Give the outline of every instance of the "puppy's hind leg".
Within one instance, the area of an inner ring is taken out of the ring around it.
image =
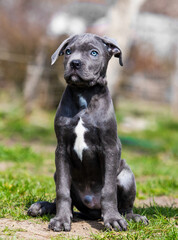
[[[27,212],[28,215],[31,216],[35,217],[37,216],[41,216],[47,214],[55,214],[56,212],[56,199],[55,201],[51,203],[46,201],[39,201],[31,205]],[[54,175],[54,180],[56,183],[56,172]]]
[[[125,216],[128,221],[132,220],[136,222],[142,222],[146,225],[149,223],[146,217],[138,214],[134,214],[133,211],[133,206],[136,194],[136,187],[135,178],[133,173],[130,168],[126,163],[122,158],[121,163],[117,176],[117,187],[118,205],[118,209],[121,214]]]
[[[38,202],[37,202],[31,205],[27,212],[29,216],[34,216],[32,217],[41,216],[47,214],[55,214],[56,210],[56,204],[55,202],[51,203],[46,201],[40,201]]]

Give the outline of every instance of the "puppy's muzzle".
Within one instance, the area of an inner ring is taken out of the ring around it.
[[[80,69],[81,67],[81,61],[79,60],[72,60],[70,63],[70,67],[73,69]]]

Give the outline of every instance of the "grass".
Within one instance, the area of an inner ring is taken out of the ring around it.
[[[47,200],[52,201],[55,197],[55,188],[53,179],[54,165],[54,152],[48,151],[48,146],[55,145],[55,137],[53,127],[54,112],[50,113],[45,113],[41,112],[42,122],[39,121],[39,117],[35,114],[30,118],[26,118],[22,108],[18,106],[12,106],[9,110],[0,110],[0,140],[0,197],[1,201],[0,218],[12,218],[18,220],[32,220],[26,213],[29,206],[36,201],[41,200]],[[147,119],[149,123],[154,123],[154,128],[152,124],[144,130],[134,130],[127,132],[121,127],[118,128],[118,133],[121,139],[123,146],[122,156],[127,160],[137,179],[137,199],[146,199],[150,197],[163,196],[178,198],[178,185],[177,176],[178,168],[177,164],[178,152],[178,121],[165,111],[155,111],[151,108],[142,108],[136,109],[135,105],[123,104],[117,113],[117,119],[120,127],[124,121],[125,116],[129,115],[135,118],[140,118]],[[155,204],[142,208],[138,207],[134,209],[136,213],[145,214],[151,223],[147,226],[131,222],[129,224],[127,232],[115,232],[111,231],[107,232],[102,231],[97,234],[91,234],[90,238],[99,240],[104,239],[177,239],[178,211],[176,207],[162,207]],[[5,226],[1,235],[10,236],[14,236],[19,229],[12,230]],[[11,162],[11,166],[1,172],[1,164],[5,164]],[[47,223],[52,216],[38,217]],[[58,236],[50,239],[70,239]],[[40,145],[38,151],[33,147],[37,143]],[[79,235],[77,239],[83,239]],[[44,145],[46,149],[44,152]]]
[[[25,114],[21,105],[21,107],[17,107],[15,106],[14,108],[10,108],[8,112],[7,110],[0,112],[0,119],[3,119],[0,123],[0,131],[3,136],[9,139],[11,139],[19,141],[39,141],[45,144],[56,143],[55,138],[53,122],[54,116],[55,113],[53,112],[50,114],[40,111],[42,110],[36,111],[38,112],[33,115],[36,118],[25,117]]]
[[[13,229],[13,230],[7,227],[6,227],[1,231],[4,233],[6,234],[4,235],[11,236],[13,235],[17,232],[27,232],[25,230],[21,228]]]
[[[23,162],[37,162],[37,163],[42,161],[42,159],[43,159],[41,155],[34,153],[30,147],[23,147],[19,145],[16,145],[10,148],[2,145],[0,145],[0,161],[10,161],[22,163]]]
[[[19,172],[14,174],[13,170],[9,171],[11,172],[7,172],[1,175],[0,182],[0,190],[1,206],[0,217],[3,218],[12,217],[17,220],[29,219],[26,212],[30,205],[36,201],[43,200],[47,200],[51,201],[55,199],[54,188],[54,182],[51,177],[41,176],[37,177],[27,173],[23,171],[23,173],[19,171]]]

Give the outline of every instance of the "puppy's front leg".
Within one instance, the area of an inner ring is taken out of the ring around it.
[[[56,184],[56,216],[50,220],[49,227],[49,229],[51,229],[54,231],[70,231],[71,227],[71,220],[72,216],[71,201],[70,193],[71,181],[70,171],[69,164],[66,153],[65,151],[66,151],[64,146],[59,146],[58,144],[55,154],[56,174],[55,178]]]
[[[104,184],[102,190],[102,196],[101,200],[102,214],[104,222],[105,227],[108,229],[112,229],[112,228],[117,231],[122,230],[126,231],[127,227],[127,222],[122,217],[118,211],[117,204],[117,188],[116,184],[117,168],[117,164],[119,157],[119,151],[117,146],[116,146],[111,149],[109,149],[105,151],[104,162],[105,167],[104,170]]]

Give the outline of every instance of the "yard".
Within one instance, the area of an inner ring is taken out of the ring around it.
[[[53,201],[55,197],[55,188],[53,179],[54,167],[54,154],[56,142],[53,126],[54,112],[47,112],[40,110],[36,110],[30,117],[25,117],[22,105],[16,100],[12,102],[3,98],[0,105],[0,197],[1,201],[0,214],[0,239],[49,239],[53,240],[62,239],[93,239],[97,240],[106,239],[178,239],[177,229],[178,225],[177,211],[178,202],[178,119],[171,117],[171,113],[167,107],[149,103],[129,101],[121,100],[116,115],[118,123],[118,134],[122,143],[122,157],[126,159],[134,173],[136,177],[137,187],[137,197],[134,212],[146,215],[150,223],[147,227],[141,224],[130,222],[128,227],[128,231],[122,232],[104,231],[103,223],[100,221],[84,221],[75,217],[72,224],[72,231],[69,233],[58,233],[50,231],[47,228],[49,220],[52,216],[47,215],[42,217],[34,218],[27,216],[27,208],[36,201],[43,200]]]

